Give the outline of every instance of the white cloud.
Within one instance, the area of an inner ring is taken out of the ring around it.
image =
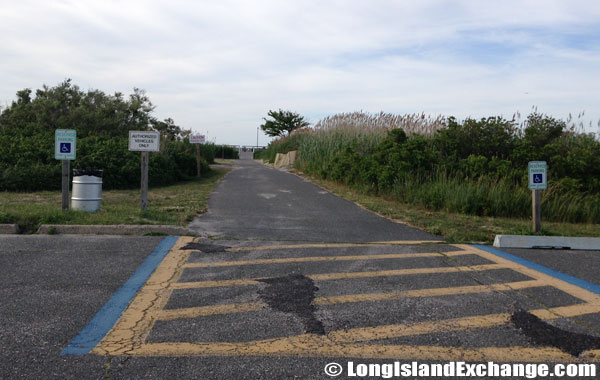
[[[17,90],[57,84],[68,77],[83,88],[98,88],[104,91],[130,93],[134,86],[145,89],[157,107],[156,117],[172,117],[180,126],[206,132],[221,143],[254,144],[256,129],[269,109],[288,108],[304,114],[315,123],[322,115],[359,110],[410,113],[422,111],[475,117],[528,111],[532,105],[559,118],[586,108],[589,117],[599,119],[600,59],[600,3],[585,1],[482,1],[474,0],[440,1],[350,1],[245,1],[239,0],[195,1],[0,1],[0,72],[4,73],[0,88],[0,104],[9,103]]]

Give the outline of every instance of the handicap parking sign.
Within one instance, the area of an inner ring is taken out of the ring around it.
[[[60,152],[63,153],[70,153],[71,151],[71,143],[67,143],[63,142],[64,143],[60,143]]]
[[[60,160],[76,160],[76,130],[69,130],[57,129],[55,132],[55,159]]]
[[[529,189],[534,190],[543,190],[547,189],[547,166],[545,161],[533,161],[528,163],[529,175]]]

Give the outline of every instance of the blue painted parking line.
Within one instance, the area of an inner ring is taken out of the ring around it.
[[[86,354],[100,342],[113,326],[141,287],[148,279],[158,265],[159,265],[178,239],[176,236],[170,236],[163,239],[161,242],[123,286],[119,289],[99,311],[89,323],[69,344],[66,348],[62,350],[61,355],[77,355]]]
[[[497,249],[482,245],[472,245],[475,247],[519,264],[529,268],[553,277],[568,283],[579,287],[594,293],[600,294],[600,286],[567,274],[554,270],[544,266],[522,258]]]

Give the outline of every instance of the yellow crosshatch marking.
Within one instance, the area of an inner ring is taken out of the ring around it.
[[[304,334],[288,337],[240,342],[167,342],[147,343],[146,339],[157,320],[171,320],[229,314],[252,313],[269,307],[261,302],[251,302],[173,309],[164,309],[173,290],[246,285],[261,284],[260,278],[190,282],[177,282],[185,268],[209,268],[254,265],[273,265],[295,262],[401,259],[412,257],[447,257],[476,254],[493,264],[428,268],[411,268],[395,270],[314,274],[305,274],[309,278],[319,281],[424,274],[449,273],[509,269],[527,276],[530,280],[484,285],[408,290],[384,293],[352,294],[315,298],[312,303],[317,306],[351,303],[387,301],[407,298],[473,294],[500,291],[516,291],[529,288],[551,286],[578,299],[581,303],[565,306],[532,310],[528,311],[544,321],[600,313],[600,295],[467,245],[454,245],[458,251],[442,252],[341,256],[326,256],[188,263],[190,251],[183,249],[193,238],[180,238],[103,340],[91,352],[97,354],[155,356],[291,356],[437,360],[488,361],[509,362],[513,361],[544,362],[574,362],[585,361],[600,362],[600,349],[583,352],[578,359],[554,347],[458,347],[376,344],[371,341],[454,331],[463,331],[480,328],[491,328],[508,324],[512,315],[505,313],[480,315],[413,323],[373,326],[330,331],[326,335]],[[229,252],[302,248],[332,248],[383,245],[402,245],[440,242],[409,242],[402,241],[364,244],[311,244],[229,248]]]
[[[471,271],[480,271],[509,268],[502,264],[485,264],[483,265],[451,267],[419,268],[379,271],[353,272],[327,273],[323,274],[309,274],[305,276],[311,279],[322,281],[327,280],[350,279],[409,275],[462,272]],[[173,289],[181,289],[244,285],[253,285],[260,284],[260,278],[252,279],[229,280],[211,281],[189,282],[184,282],[173,284]]]

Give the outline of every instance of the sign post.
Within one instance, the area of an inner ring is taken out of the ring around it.
[[[201,160],[199,144],[204,144],[205,142],[205,136],[203,135],[190,135],[190,143],[196,145],[196,149],[197,171],[197,177],[201,177]]]
[[[76,156],[76,130],[71,130],[57,129],[55,132],[55,159],[62,161],[62,182],[61,186],[62,196],[62,211],[65,212],[69,210],[69,196],[70,160],[75,160]]]
[[[129,131],[129,151],[141,151],[141,210],[143,211],[147,210],[148,202],[148,171],[149,151],[158,152],[160,147],[160,135],[158,132],[150,131]]]
[[[541,231],[541,190],[547,190],[547,166],[545,161],[531,161],[528,165],[529,187],[532,191],[532,220],[533,228],[536,233]]]

